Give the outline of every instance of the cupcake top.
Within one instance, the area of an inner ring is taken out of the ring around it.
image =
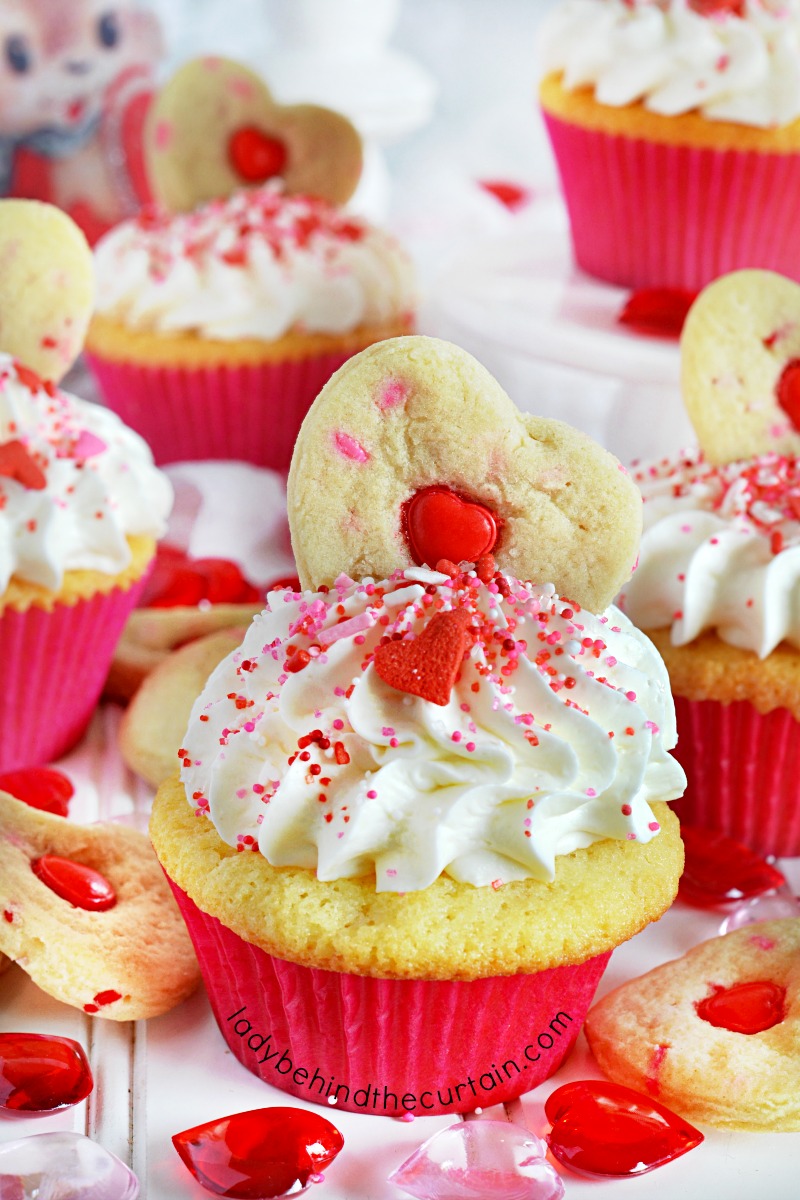
[[[272,865],[314,868],[320,881],[375,874],[377,891],[403,892],[425,888],[442,873],[475,886],[553,877],[555,858],[607,837],[648,842],[659,832],[648,801],[676,798],[685,784],[682,770],[667,752],[677,741],[666,669],[651,643],[614,608],[597,617],[558,597],[553,586],[521,583],[507,574],[409,567],[380,582],[339,577],[329,591],[272,593],[241,647],[216,669],[194,707],[181,753],[185,792],[199,815],[207,813],[224,841],[242,851],[260,851]]]
[[[95,249],[98,313],[131,329],[164,333],[193,333],[213,340],[276,339],[289,332],[340,334],[364,325],[379,324],[410,312],[415,302],[410,261],[393,237],[324,200],[306,195],[286,195],[279,180],[257,188],[239,191],[226,199],[212,201],[188,213],[169,214],[152,208],[114,228]]]
[[[107,409],[67,394],[6,354],[0,354],[0,592],[4,591],[12,577],[53,590],[60,588],[66,571],[88,569],[115,575],[126,568],[132,555],[126,537],[140,535],[156,538],[164,533],[173,495],[168,479],[156,469],[147,444]]]
[[[698,110],[707,118],[764,128],[783,126],[800,117],[800,4],[795,0],[565,0],[547,17],[540,45],[544,70],[563,73],[564,86],[569,90],[591,86],[599,103],[621,107],[638,101],[654,113],[671,116]]]
[[[644,497],[644,526],[639,565],[620,598],[620,607],[643,629],[670,628],[673,645],[686,645],[706,630],[713,630],[725,642],[765,657],[782,641],[800,647],[800,458],[772,453],[723,464],[710,464],[696,448],[675,458],[636,466],[634,477]]]

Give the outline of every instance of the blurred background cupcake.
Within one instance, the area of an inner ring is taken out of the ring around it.
[[[96,248],[97,304],[87,343],[88,357],[107,404],[148,441],[158,462],[208,458],[239,459],[280,470],[288,467],[294,440],[305,412],[330,375],[349,357],[372,342],[411,331],[415,298],[410,261],[393,237],[340,207],[357,185],[361,167],[360,140],[348,120],[312,105],[277,106],[259,76],[236,63],[214,58],[189,63],[174,76],[152,108],[148,122],[149,174],[162,208],[148,210],[109,233]]]
[[[541,37],[542,80],[539,97],[561,175],[577,264],[588,273],[629,288],[664,287],[698,289],[719,275],[741,267],[763,267],[800,279],[800,246],[794,234],[794,213],[800,200],[800,8],[795,0],[671,0],[656,4],[641,0],[562,0],[546,19]]]

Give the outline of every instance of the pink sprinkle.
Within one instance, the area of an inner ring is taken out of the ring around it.
[[[363,446],[355,439],[350,435],[343,431],[336,431],[333,436],[335,448],[341,456],[360,463],[368,461],[369,455]]]
[[[645,726],[653,735],[657,735],[659,732],[659,727],[656,723],[651,720],[645,721]]]
[[[377,798],[377,792],[374,790],[369,790],[366,794],[367,798],[373,799]]]
[[[503,881],[499,878],[491,881],[491,886],[494,891],[499,890],[503,885]]]
[[[228,90],[232,94],[245,99],[249,99],[253,94],[253,85],[249,80],[235,77],[229,81]]]
[[[451,734],[451,740],[456,743],[460,742],[462,738],[462,735],[460,731],[456,730]]]
[[[395,732],[394,727],[382,727],[382,732],[381,730],[383,736],[388,737],[392,736]]]
[[[348,637],[370,628],[375,624],[375,615],[370,611],[366,611],[342,623],[320,631],[317,639],[322,646],[328,646],[344,637]],[[363,644],[363,640],[358,644]]]
[[[247,732],[254,732],[255,728],[255,722],[251,720],[244,724],[243,729]]]
[[[174,131],[172,124],[166,120],[162,120],[157,123],[155,130],[155,144],[157,149],[163,151],[167,149],[172,142]]]
[[[680,532],[688,533],[692,531],[692,526],[688,524],[685,524],[680,527]]]
[[[772,950],[776,944],[775,940],[762,935],[753,935],[748,940],[759,948],[766,951]]]
[[[623,804],[621,807],[621,811],[623,815],[627,816],[631,815],[632,811],[632,807],[628,804]]]
[[[397,1118],[400,1122],[409,1123],[415,1120],[415,1113],[407,1112]]]
[[[381,411],[385,411],[405,403],[409,396],[411,391],[410,385],[398,379],[392,379],[384,387],[378,399],[378,406]]]
[[[658,832],[660,829],[660,825],[657,821],[653,821],[648,824],[649,829],[654,832]]]
[[[390,747],[395,748],[399,745],[398,739],[396,737],[392,737],[389,742]]]
[[[476,746],[474,742],[471,741],[466,743],[466,750],[469,752],[475,752]]]
[[[637,697],[636,693],[632,691],[628,691],[624,694],[628,700],[635,703]]]
[[[590,797],[596,797],[597,793],[595,789],[591,788],[587,788],[585,794]]]
[[[342,720],[337,718],[333,722],[333,728],[339,730],[343,729],[344,723]]]
[[[244,798],[247,794],[247,789],[243,787],[236,790],[236,794],[238,798]]]
[[[76,442],[73,449],[73,455],[76,460],[84,460],[94,456],[107,449],[107,443],[88,430],[85,429],[80,431]]]
[[[530,818],[526,818],[524,821],[524,825],[526,828],[531,826],[532,822]]]
[[[386,869],[386,875],[391,878],[396,877],[397,873],[397,869]]]
[[[627,835],[627,840],[636,840],[636,834],[630,831]]]

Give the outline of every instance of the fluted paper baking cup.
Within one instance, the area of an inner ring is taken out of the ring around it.
[[[743,842],[762,855],[800,856],[800,723],[783,707],[762,715],[747,700],[723,704],[713,700],[693,701],[675,696],[679,741],[674,753],[686,771],[688,784],[684,797],[672,805],[682,822],[713,828]]]
[[[393,1116],[464,1112],[511,1099],[538,1085],[557,1070],[575,1041],[610,956],[610,951],[579,964],[523,975],[458,982],[378,979],[311,968],[276,958],[239,937],[216,918],[201,911],[181,888],[171,883],[192,939],[217,1023],[228,1046],[243,1065],[264,1081],[301,1099],[344,1110]]]
[[[800,155],[681,146],[597,131],[556,117],[544,110],[544,117],[557,161],[569,215],[575,257],[579,266],[591,275],[628,288],[675,287],[696,291],[723,273],[746,267],[770,269],[800,280],[800,241],[796,234],[796,215],[800,198]]]
[[[189,460],[234,459],[281,471],[288,470],[296,437],[306,412],[328,379],[356,350],[352,349],[294,360],[243,365],[183,367],[150,366],[86,355],[108,407],[148,442],[157,464]]]
[[[2,675],[0,694],[0,772],[51,762],[65,753],[82,737],[98,701],[121,630],[138,600],[144,583],[144,576],[126,588],[117,588],[71,604],[56,603],[50,610],[32,606],[23,612],[8,608],[0,614],[0,668]]]

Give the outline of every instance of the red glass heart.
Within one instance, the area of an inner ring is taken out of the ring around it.
[[[726,988],[716,987],[711,995],[696,1003],[695,1007],[699,1017],[713,1026],[748,1035],[762,1032],[782,1022],[785,1016],[786,989],[770,981],[749,981]]]
[[[246,580],[237,564],[229,560],[213,557],[190,559],[182,550],[168,546],[159,548],[155,564],[141,601],[142,606],[169,608],[181,606],[193,607],[205,600],[213,604],[230,603],[255,603],[264,594]]]
[[[243,1200],[259,1200],[282,1196],[307,1184],[310,1177],[330,1165],[342,1148],[344,1140],[339,1131],[326,1119],[314,1113],[290,1107],[273,1107],[248,1111],[211,1121],[174,1135],[172,1140],[179,1155],[197,1181],[216,1195]]]
[[[14,1112],[41,1113],[74,1105],[84,1099],[92,1091],[93,1079],[88,1060],[80,1044],[71,1038],[27,1033],[0,1033],[0,1109]]]
[[[116,894],[111,884],[101,873],[84,864],[48,853],[31,862],[31,868],[36,876],[57,895],[75,907],[88,911],[105,911],[116,905]]]
[[[786,364],[778,380],[776,387],[777,400],[779,405],[787,415],[792,425],[796,430],[800,430],[800,359],[794,359]]]
[[[682,900],[697,907],[711,907],[752,898],[783,886],[786,879],[779,870],[766,862],[743,844],[717,831],[700,827],[681,825],[681,834],[685,850],[685,867],[679,885],[679,895]]]
[[[701,15],[706,16],[729,13],[738,17],[744,17],[745,7],[744,0],[689,0],[689,5],[693,10]]]
[[[480,180],[479,184],[487,192],[493,196],[511,212],[517,212],[531,202],[532,195],[529,189],[519,184],[503,180]]]
[[[265,591],[289,589],[298,594],[302,590],[299,578],[296,576],[285,576],[276,579],[267,584]]]
[[[645,335],[679,339],[688,312],[698,293],[676,288],[651,288],[636,291],[631,293],[617,318],[618,323]]]
[[[700,1144],[704,1139],[700,1132],[669,1109],[627,1087],[609,1082],[588,1080],[563,1085],[551,1094],[545,1104],[545,1112],[553,1127],[547,1139],[551,1152],[561,1163],[580,1174],[596,1176],[624,1176],[639,1175],[673,1160]]]
[[[74,794],[74,787],[66,775],[56,769],[41,767],[33,767],[0,774],[0,791],[4,791],[34,808],[64,817],[68,814],[69,801]]]
[[[15,480],[27,489],[40,490],[46,487],[46,477],[41,469],[22,442],[17,439],[12,439],[0,445],[0,475]]]
[[[239,176],[247,182],[258,183],[281,174],[286,165],[288,156],[286,145],[281,140],[266,134],[255,126],[246,126],[235,131],[231,136],[228,143],[228,156],[230,164]]]
[[[381,679],[397,690],[426,699],[438,705],[446,705],[470,642],[468,630],[472,620],[465,609],[435,614],[430,619],[420,635],[412,641],[391,641],[378,646],[373,659],[375,670]]]
[[[492,552],[496,546],[501,522],[491,511],[482,504],[462,497],[447,487],[433,485],[418,492],[404,505],[403,520],[407,540],[413,560],[419,565],[432,566],[443,558],[456,563],[464,561],[474,563],[482,555]]]
[[[204,598],[213,604],[232,603],[250,603],[259,598],[259,592],[247,582],[236,563],[220,558],[205,558],[194,560],[192,567],[203,579],[205,586]]]

